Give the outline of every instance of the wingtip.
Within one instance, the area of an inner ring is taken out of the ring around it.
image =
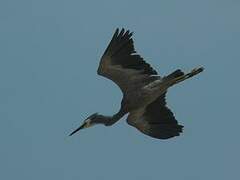
[[[119,28],[116,28],[114,35],[118,35],[119,33]]]
[[[126,29],[122,27],[122,28],[117,27],[115,31],[116,34],[129,34],[127,35],[131,36],[135,33],[134,32],[129,30],[130,29]]]

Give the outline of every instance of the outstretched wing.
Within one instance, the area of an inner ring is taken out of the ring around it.
[[[134,48],[134,44],[132,38],[132,32],[126,31],[123,29],[119,32],[117,28],[111,40],[100,61],[99,67],[97,73],[115,82],[119,86],[123,93],[127,91],[133,83],[138,84],[136,83],[141,81],[147,82],[147,81],[156,79],[156,77],[151,77],[151,75],[156,75],[157,73],[149,64],[145,62],[141,56],[137,54]]]
[[[164,93],[162,96],[161,96],[149,105],[144,109],[142,109],[132,112],[131,111],[127,120],[128,124],[135,127],[143,133],[152,137],[160,139],[166,139],[171,138],[175,136],[179,136],[182,131],[183,127],[182,125],[179,125],[173,114],[170,109],[166,106],[165,95]]]

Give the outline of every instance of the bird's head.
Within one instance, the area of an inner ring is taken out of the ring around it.
[[[91,127],[97,124],[105,124],[106,120],[106,118],[103,118],[105,117],[97,113],[95,113],[91,115],[85,119],[81,126],[71,133],[69,136],[71,136],[80,130],[83,129]]]

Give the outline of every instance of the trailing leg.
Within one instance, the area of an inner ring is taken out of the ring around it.
[[[196,75],[203,71],[205,69],[202,67],[198,68],[194,68],[190,73],[180,75],[176,77],[171,78],[168,82],[170,85],[171,86],[175,84],[179,83]],[[176,71],[175,72],[166,77],[167,78],[171,77]]]

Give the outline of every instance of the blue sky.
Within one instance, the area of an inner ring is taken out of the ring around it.
[[[90,180],[109,179],[120,180],[124,179],[149,180],[162,179],[167,180],[238,179],[240,162],[239,119],[239,97],[240,87],[239,83],[240,35],[240,2],[235,0],[207,0],[197,1],[193,0],[149,1],[116,1],[104,0],[100,1],[52,0],[0,0],[0,144],[0,179],[8,180],[17,179],[30,180],[55,179],[62,180],[79,179]],[[168,103],[179,122],[185,126],[184,133],[179,137],[165,141],[153,139],[140,133],[135,129],[127,125],[124,118],[111,128],[97,126],[80,132],[72,137],[66,136],[90,114],[97,112],[110,115],[118,111],[122,94],[117,86],[108,80],[96,75],[99,60],[116,27],[124,27],[133,31],[136,50],[161,74],[166,74],[178,68],[188,71],[197,66],[205,66],[204,73],[169,90],[168,97]]]

